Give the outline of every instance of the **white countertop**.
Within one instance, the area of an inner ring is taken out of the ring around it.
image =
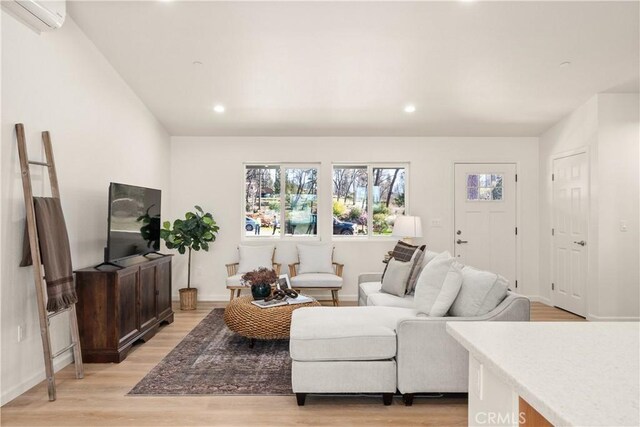
[[[447,322],[447,331],[458,341],[481,363],[499,377],[549,421],[556,426],[640,426],[640,324],[636,322]]]

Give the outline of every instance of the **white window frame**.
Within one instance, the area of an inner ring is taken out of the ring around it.
[[[397,238],[390,235],[373,235],[373,169],[386,169],[405,168],[405,206],[404,215],[410,215],[410,199],[409,195],[410,183],[410,162],[333,162],[331,165],[331,175],[332,181],[330,191],[331,203],[333,200],[333,177],[334,167],[342,167],[346,166],[361,167],[363,166],[367,168],[367,228],[368,234],[365,236],[352,235],[354,236],[333,235],[333,229],[330,230],[332,240],[341,241],[350,241],[387,240],[397,240]],[[331,214],[333,218],[333,210]]]
[[[473,200],[469,200],[468,197],[468,189],[472,187],[468,187],[468,177],[471,175],[487,175],[487,173],[481,172],[471,172],[473,173],[468,173],[466,174],[467,184],[467,202],[472,203],[503,203],[504,201],[504,187],[503,190],[503,194],[501,199],[499,200],[494,200],[480,199],[480,198]],[[478,188],[477,186],[478,191],[482,188],[492,188],[490,187],[480,187],[478,184]],[[504,176],[504,174],[496,174],[495,175],[499,175]],[[488,174],[490,175],[494,175],[494,174]]]
[[[244,217],[246,216],[245,203],[244,197],[240,199],[242,216],[241,225],[241,241],[319,241],[321,233],[321,222],[317,220],[317,231],[316,235],[287,235],[282,231],[284,230],[286,207],[286,182],[285,169],[310,169],[315,168],[317,172],[317,179],[318,185],[316,186],[318,206],[318,217],[321,215],[320,206],[324,204],[322,201],[322,193],[320,184],[322,175],[322,164],[319,162],[304,162],[300,163],[286,162],[248,162],[242,163],[242,188],[240,194],[244,194],[246,190],[246,171],[248,166],[275,167],[279,167],[280,181],[281,189],[279,197],[280,203],[280,212],[279,219],[281,226],[279,235],[263,236],[247,236],[246,234]]]

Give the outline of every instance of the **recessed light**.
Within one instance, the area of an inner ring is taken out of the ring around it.
[[[571,62],[570,61],[567,61],[560,63],[560,67],[563,68],[569,67],[571,64]]]
[[[417,110],[416,109],[415,105],[411,104],[409,104],[404,107],[404,112],[407,113],[413,113]]]
[[[214,108],[213,108],[215,112],[220,114],[225,112],[225,108],[224,105],[219,104],[215,105]]]

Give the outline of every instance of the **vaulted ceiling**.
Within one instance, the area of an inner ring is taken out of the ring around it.
[[[639,2],[303,2],[69,1],[70,15],[172,135],[358,135],[537,136],[598,91],[638,92],[640,83]],[[412,114],[402,111],[408,103],[417,108]],[[214,105],[224,105],[224,113],[214,113]]]

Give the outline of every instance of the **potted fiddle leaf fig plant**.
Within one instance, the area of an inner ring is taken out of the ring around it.
[[[197,288],[191,288],[191,263],[192,251],[197,251],[201,250],[208,251],[211,243],[215,241],[219,228],[214,219],[211,213],[205,213],[200,206],[195,205],[195,212],[187,212],[184,219],[176,219],[172,225],[169,221],[163,222],[163,227],[160,232],[160,236],[165,242],[168,249],[176,249],[181,255],[188,251],[188,268],[187,287],[179,289],[180,297],[180,306],[181,310],[194,310],[197,306]]]

